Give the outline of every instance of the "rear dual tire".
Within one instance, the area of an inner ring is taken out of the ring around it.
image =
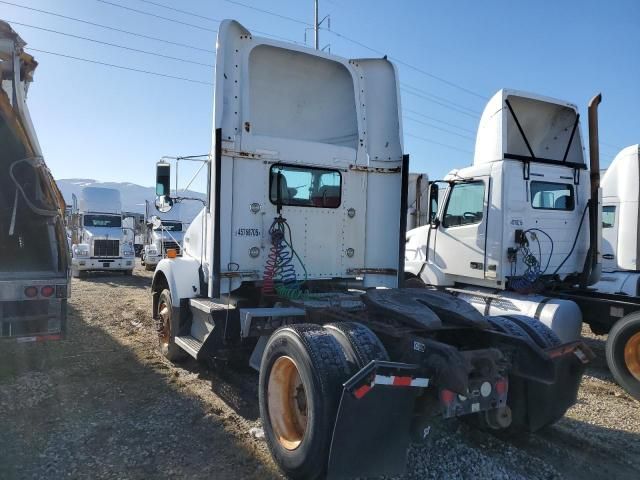
[[[367,328],[359,324],[346,322],[321,326],[310,324],[293,325],[280,328],[270,338],[265,348],[261,364],[259,383],[259,401],[261,418],[268,446],[275,461],[287,476],[294,479],[313,479],[325,476],[334,426],[342,392],[342,384],[362,367],[375,359],[389,359],[378,338]]]

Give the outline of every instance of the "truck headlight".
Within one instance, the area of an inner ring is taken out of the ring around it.
[[[157,256],[158,254],[158,250],[156,246],[149,246],[148,251],[147,249],[147,254],[153,256]]]
[[[79,244],[74,246],[73,251],[74,255],[78,257],[88,257],[90,253],[89,245],[85,244]]]

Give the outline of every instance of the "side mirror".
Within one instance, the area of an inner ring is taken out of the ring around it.
[[[431,183],[429,190],[429,198],[428,219],[429,223],[433,226],[437,228],[439,224],[437,217],[438,211],[438,206],[439,188],[438,184],[434,182],[435,183]]]
[[[157,210],[161,213],[167,213],[172,209],[173,205],[173,201],[170,196],[163,195],[157,197],[155,202],[155,206]]]
[[[156,166],[156,196],[160,197],[164,196],[168,197],[171,193],[170,187],[171,177],[171,167],[169,163],[163,162],[158,162]]]

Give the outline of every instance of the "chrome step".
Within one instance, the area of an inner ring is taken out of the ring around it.
[[[204,343],[189,335],[187,336],[177,336],[174,340],[176,344],[192,356],[192,357],[197,358],[198,353]]]

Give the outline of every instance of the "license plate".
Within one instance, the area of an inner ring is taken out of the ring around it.
[[[103,263],[103,267],[107,268],[110,267],[110,263]]]

